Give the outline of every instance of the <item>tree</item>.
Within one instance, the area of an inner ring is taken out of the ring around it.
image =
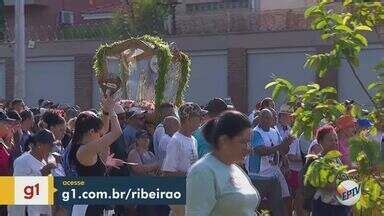
[[[331,44],[329,51],[308,56],[304,66],[314,71],[321,78],[332,69],[338,68],[343,60],[347,62],[351,72],[358,82],[360,86],[372,103],[373,107],[368,116],[375,124],[376,129],[384,130],[384,61],[379,62],[375,69],[378,79],[366,87],[356,72],[356,69],[359,65],[359,55],[362,49],[369,44],[364,34],[368,32],[378,32],[377,27],[384,24],[384,8],[380,2],[375,2],[359,0],[343,0],[342,7],[334,7],[332,0],[319,0],[317,4],[310,7],[305,11],[305,17],[311,20],[311,29],[321,32],[321,39]],[[331,99],[330,94],[337,93],[335,89],[328,87],[322,89],[316,84],[310,84],[299,86],[295,86],[287,80],[276,78],[270,83],[265,88],[274,88],[272,97],[276,98],[283,92],[286,96],[287,102],[296,105],[294,114],[296,118],[293,127],[294,135],[300,135],[302,131],[306,137],[313,138],[313,130],[318,127],[322,119],[332,123],[347,109],[343,104]],[[383,160],[378,153],[379,143],[370,140],[366,134],[362,133],[350,141],[351,158],[358,166],[357,174],[354,179],[361,184],[362,192],[361,197],[354,209],[362,215],[384,215],[384,186],[380,171]],[[342,173],[346,171],[339,167],[334,167],[331,161],[327,160],[325,156],[308,169],[305,182],[315,187],[330,183],[326,174],[333,170],[338,170]],[[352,115],[359,117],[362,113],[362,109],[354,105]],[[331,178],[332,182],[337,182],[337,175],[335,179]]]
[[[113,20],[113,26],[118,38],[126,38],[128,37],[144,35],[144,34],[157,35],[165,33],[164,22],[168,14],[168,9],[166,5],[162,4],[162,0],[133,0],[130,4],[130,9],[122,9],[115,13]]]

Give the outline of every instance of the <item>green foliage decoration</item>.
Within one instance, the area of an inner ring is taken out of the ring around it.
[[[166,79],[166,74],[168,73],[171,64],[174,57],[170,48],[168,44],[160,38],[147,35],[136,38],[132,38],[125,40],[119,41],[109,44],[104,44],[99,47],[96,51],[94,58],[93,68],[95,72],[96,76],[99,80],[106,79],[107,75],[106,60],[108,56],[114,56],[118,55],[125,50],[131,48],[131,41],[138,41],[143,42],[149,44],[154,47],[155,55],[157,56],[159,69],[158,70],[158,77],[155,84],[155,102],[156,106],[160,105],[164,99],[164,94],[165,88],[167,84]],[[178,55],[182,57],[174,60],[180,60],[181,68],[179,72],[181,74],[181,78],[178,87],[177,94],[175,99],[176,105],[181,105],[182,99],[185,92],[186,87],[189,81],[190,71],[190,60],[188,56],[184,53],[180,51],[177,51]]]

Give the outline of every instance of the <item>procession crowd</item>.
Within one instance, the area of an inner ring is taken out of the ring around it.
[[[114,215],[142,215],[203,216],[207,215],[228,216],[255,215],[263,209],[269,210],[274,216],[295,215],[332,216],[351,216],[351,208],[340,204],[335,198],[335,188],[330,187],[314,190],[305,186],[302,179],[310,162],[305,156],[309,154],[323,155],[332,150],[339,150],[343,156],[337,162],[353,167],[349,154],[348,140],[361,130],[368,130],[373,124],[367,119],[356,119],[347,113],[339,118],[334,125],[324,122],[316,131],[315,140],[306,140],[303,136],[295,137],[291,134],[291,127],[293,123],[292,108],[285,104],[278,109],[271,98],[265,98],[257,103],[255,108],[248,117],[220,98],[212,98],[207,105],[202,107],[195,103],[188,102],[177,108],[171,103],[162,103],[156,109],[152,103],[139,103],[129,100],[117,101],[107,94],[102,98],[100,110],[81,111],[80,107],[56,104],[42,99],[38,101],[38,107],[28,108],[20,98],[6,103],[0,103],[0,176],[44,176],[48,175],[74,177],[97,176],[186,176],[186,205],[155,206],[135,205],[117,205],[113,206],[93,205],[75,205],[70,209],[59,206],[0,206],[0,215],[20,216],[61,215],[102,215],[106,212],[114,212]],[[382,142],[383,136],[382,130],[375,139]]]

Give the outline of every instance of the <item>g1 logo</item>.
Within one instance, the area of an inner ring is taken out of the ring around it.
[[[341,182],[337,188],[336,195],[337,200],[343,205],[350,206],[351,206],[357,203],[361,196],[361,186],[354,181],[350,180],[346,180],[346,181]]]
[[[32,199],[35,195],[39,195],[39,184],[37,184],[33,186],[25,186],[24,191],[24,198],[27,199]]]

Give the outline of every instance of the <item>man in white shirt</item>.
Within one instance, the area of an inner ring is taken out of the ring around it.
[[[257,189],[264,195],[268,197],[268,199],[271,203],[272,213],[275,215],[284,215],[290,204],[290,196],[287,183],[280,169],[281,161],[281,156],[287,153],[290,145],[294,139],[293,137],[289,136],[283,140],[277,131],[274,127],[275,121],[272,111],[268,109],[262,109],[259,115],[260,121],[258,126],[253,129],[251,141],[251,145],[253,149],[253,153],[246,159],[246,167],[251,178]],[[283,212],[282,204],[284,198],[285,205],[286,209]]]
[[[163,123],[165,131],[165,134],[161,137],[158,148],[158,154],[157,158],[159,159],[160,164],[162,164],[165,158],[166,154],[167,147],[172,137],[180,128],[180,123],[178,119],[176,117],[172,116],[169,116],[164,119],[164,123]]]
[[[153,141],[154,153],[156,157],[160,160],[163,156],[161,150],[160,152],[159,145],[160,141],[165,134],[165,130],[163,121],[166,117],[171,116],[176,116],[175,113],[175,108],[173,104],[169,103],[163,103],[159,106],[158,110],[159,114],[160,122],[157,126],[154,132],[153,137]]]
[[[162,169],[165,175],[170,176],[186,176],[189,169],[192,165],[198,159],[196,139],[192,135],[195,130],[199,127],[202,121],[202,116],[204,113],[200,106],[194,103],[186,103],[179,108],[179,112],[180,122],[181,126],[179,131],[174,134],[171,139],[167,146],[166,155],[163,165]],[[170,216],[184,216],[185,212],[185,206],[181,205],[170,205],[171,211]]]
[[[278,116],[278,122],[277,127],[278,131],[282,138],[283,139],[287,137],[290,133],[291,127],[290,127],[292,120],[292,114],[288,105],[285,104],[281,106]]]

